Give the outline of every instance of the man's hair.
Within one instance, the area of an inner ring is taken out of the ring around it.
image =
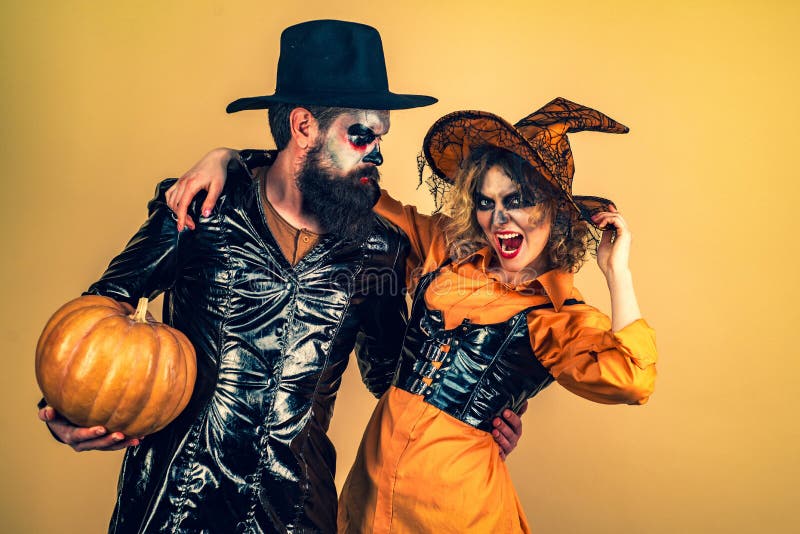
[[[328,107],[309,105],[303,105],[287,103],[279,103],[269,107],[268,114],[269,125],[276,147],[279,151],[285,149],[291,138],[291,131],[289,121],[289,117],[292,110],[299,107],[308,110],[317,121],[319,125],[320,132],[325,132],[331,124],[336,118],[347,110],[346,108]]]

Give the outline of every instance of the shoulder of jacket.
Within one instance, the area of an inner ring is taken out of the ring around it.
[[[401,228],[382,216],[375,213],[374,220],[374,229],[373,234],[387,240],[389,242],[396,247],[408,246],[408,238]]]

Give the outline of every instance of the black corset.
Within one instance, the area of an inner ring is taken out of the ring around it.
[[[526,318],[532,309],[553,307],[550,303],[525,309],[503,322],[485,325],[472,323],[465,319],[458,327],[446,331],[441,311],[428,309],[424,302],[424,292],[438,271],[424,276],[417,289],[402,352],[401,362],[394,383],[398,387],[414,394],[422,395],[427,403],[470,425],[485,431],[491,430],[493,418],[500,415],[506,407],[516,412],[523,402],[537,393],[552,382],[553,378],[535,356],[531,348]],[[438,368],[432,362],[442,362]],[[422,378],[431,379],[428,385]]]

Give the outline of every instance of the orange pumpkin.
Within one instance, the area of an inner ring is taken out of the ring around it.
[[[155,320],[147,311],[147,298],[140,299],[137,309],[107,297],[90,295],[80,297],[65,304],[50,318],[39,339],[36,351],[36,372],[37,380],[47,402],[72,423],[84,427],[102,425],[110,432],[121,432],[128,436],[144,436],[160,430],[177,417],[189,402],[196,376],[196,358],[194,349],[184,334]]]

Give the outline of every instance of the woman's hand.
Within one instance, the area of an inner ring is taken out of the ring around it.
[[[194,221],[188,213],[188,208],[197,193],[202,190],[209,191],[201,209],[201,214],[205,217],[209,216],[223,188],[226,178],[226,170],[228,162],[237,156],[237,151],[226,148],[217,148],[207,154],[185,173],[169,188],[165,194],[168,206],[176,214],[178,231],[182,231],[186,226],[193,231],[196,227]]]
[[[626,222],[612,205],[609,212],[600,212],[591,218],[604,231],[597,252],[597,262],[606,279],[610,291],[612,315],[612,329],[615,333],[642,316],[641,315],[635,293],[629,263],[631,235]]]
[[[600,269],[607,278],[617,273],[623,273],[629,269],[629,262],[631,239],[631,234],[626,222],[612,205],[610,211],[597,213],[592,218],[593,222],[604,231],[597,252],[597,261]]]

